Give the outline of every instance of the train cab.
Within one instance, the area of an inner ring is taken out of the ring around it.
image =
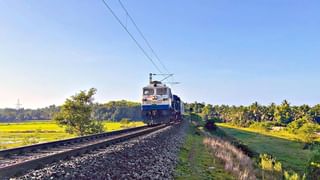
[[[158,81],[151,81],[149,85],[143,88],[142,102],[141,111],[142,109],[142,114],[144,118],[146,121],[150,121],[158,123],[169,122],[172,112],[173,108],[172,107],[172,96],[171,89],[164,84]]]

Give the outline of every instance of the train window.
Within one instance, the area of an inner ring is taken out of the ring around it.
[[[146,95],[154,95],[154,89],[143,89],[143,94]]]
[[[167,88],[158,88],[157,91],[157,95],[166,95],[167,93]]]

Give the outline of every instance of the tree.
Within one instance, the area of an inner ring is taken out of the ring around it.
[[[205,120],[211,119],[212,118],[213,110],[213,106],[211,104],[207,104],[202,110],[202,118]]]
[[[275,113],[275,119],[281,124],[286,124],[290,123],[293,119],[293,113],[289,103],[287,100],[284,100],[281,105],[277,106]]]
[[[96,88],[91,88],[88,92],[84,91],[81,91],[77,94],[67,99],[61,107],[61,110],[55,115],[54,119],[59,125],[66,126],[66,130],[68,133],[80,135],[81,136],[89,134],[99,133],[103,131],[103,126],[101,122],[96,121],[92,118],[93,100],[93,96],[96,92]]]
[[[310,114],[312,117],[314,122],[320,123],[320,104],[319,104],[315,105],[315,106],[311,108],[310,113]]]
[[[261,121],[262,117],[262,108],[258,102],[254,102],[253,104],[249,106],[249,110],[250,116],[249,118],[254,121]]]

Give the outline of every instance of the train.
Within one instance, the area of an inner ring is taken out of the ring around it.
[[[171,89],[160,81],[152,81],[151,77],[149,83],[150,84],[142,88],[143,93],[142,97],[141,110],[142,116],[144,123],[149,125],[156,124],[167,124],[171,122],[178,121],[182,121],[182,116],[184,112],[184,104],[179,96],[172,93]]]

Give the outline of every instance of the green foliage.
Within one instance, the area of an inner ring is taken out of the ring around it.
[[[284,179],[287,180],[300,180],[301,179],[298,173],[294,172],[286,171],[284,171]]]
[[[266,154],[260,154],[259,159],[260,159],[260,163],[259,164],[263,170],[279,172],[281,173],[282,171],[282,167],[281,163],[276,160],[275,158],[270,155]]]
[[[141,120],[141,110],[140,103],[133,102],[122,100],[120,101],[111,101],[107,103],[103,104],[97,104],[99,103],[93,104],[92,108],[93,112],[92,115],[94,119],[99,120],[106,120],[119,121],[123,118],[128,118],[137,121]],[[0,109],[0,122],[17,122],[33,120],[51,120],[56,113],[59,112],[61,107],[52,105],[44,108],[36,109],[22,109],[18,111],[15,109]]]
[[[213,106],[210,104],[198,103],[198,102],[187,104],[185,106],[187,111],[191,108],[194,113],[198,114],[205,120],[216,118],[224,122],[230,122],[235,125],[242,127],[248,127],[255,122],[272,122],[277,123],[277,125],[285,126],[290,123],[302,118],[307,119],[312,123],[320,123],[320,104],[313,107],[307,105],[295,106],[291,106],[288,101],[284,100],[279,106],[272,102],[269,106],[260,105],[257,101],[248,106],[239,106],[217,105]]]
[[[298,130],[305,124],[309,122],[309,121],[306,117],[302,117],[302,118],[296,120],[288,124],[287,128],[289,132],[293,133],[297,133]]]
[[[306,123],[302,125],[300,129],[299,127],[298,133],[302,135],[301,136],[304,142],[311,143],[313,142],[316,137],[315,134],[315,133],[320,130],[319,125],[312,123]]]
[[[215,121],[212,119],[208,120],[205,122],[205,128],[209,130],[209,131],[216,130],[217,126],[216,128]]]
[[[77,94],[68,98],[62,106],[60,112],[55,115],[54,119],[57,123],[61,125],[66,126],[66,131],[71,134],[76,134],[81,136],[89,134],[99,133],[103,131],[103,126],[101,122],[93,120],[92,116],[93,100],[93,96],[96,92],[96,89],[92,88],[88,92],[84,91],[81,91]]]
[[[308,163],[308,165],[306,169],[306,175],[307,179],[315,179],[319,177],[320,177],[320,149],[317,151],[316,151],[310,159]]]
[[[35,110],[29,109],[22,109],[18,110],[9,108],[1,109],[0,110],[0,122],[10,122],[32,120],[47,120],[51,119],[53,114],[59,111],[59,107],[54,106],[56,105],[51,105],[51,106],[39,109],[33,109]]]
[[[293,113],[291,107],[290,109],[290,105],[288,101],[284,100],[281,105],[277,107],[275,113],[275,117],[276,121],[280,123],[281,124],[286,124],[290,123],[293,119]]]
[[[96,119],[100,120],[109,119],[113,121],[119,121],[124,118],[127,118],[133,120],[141,120],[141,110],[140,103],[133,102],[122,100],[120,101],[111,101],[105,104],[96,104],[94,108],[94,115]]]

